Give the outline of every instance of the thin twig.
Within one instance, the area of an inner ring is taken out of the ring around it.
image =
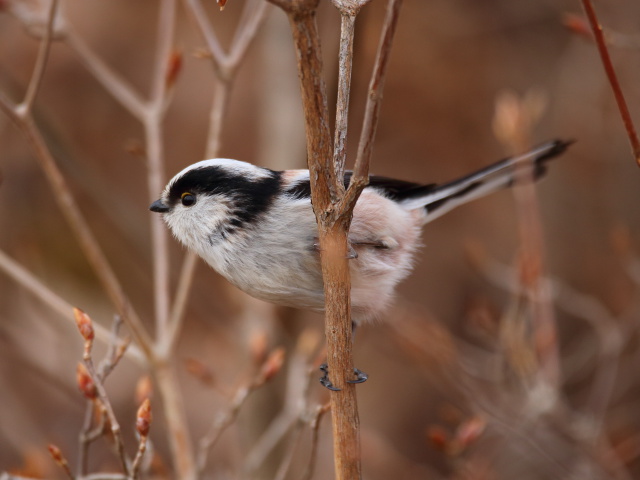
[[[66,27],[64,39],[67,43],[78,56],[83,64],[113,97],[138,120],[142,120],[145,115],[145,103],[141,96],[136,92],[132,85],[110,67],[89,47],[81,36],[76,33],[74,29],[69,26]]]
[[[588,18],[598,49],[604,69],[614,94],[631,146],[636,163],[640,167],[640,142],[623,93],[610,57],[603,32],[602,27],[599,22],[591,0],[582,0],[583,7]]]
[[[54,158],[41,133],[30,115],[22,119],[11,109],[11,117],[21,128],[35,151],[35,156],[44,172],[53,190],[54,197],[77,239],[84,253],[107,294],[126,323],[137,343],[148,358],[152,358],[153,354],[151,346],[152,343],[140,319],[134,310],[104,254],[97,240],[81,212],[62,173],[59,169]]]
[[[16,108],[16,112],[21,118],[25,118],[26,115],[30,114],[35,98],[42,82],[46,65],[49,55],[53,34],[53,26],[55,21],[59,0],[52,0],[49,8],[48,17],[44,36],[40,44],[37,58],[33,73],[32,73],[24,99]]]
[[[388,6],[374,67],[369,85],[368,95],[364,118],[353,175],[341,206],[339,210],[353,209],[362,190],[368,183],[369,168],[382,100],[382,93],[390,56],[391,48],[403,0],[390,0]]]
[[[267,4],[260,0],[257,5],[247,2],[243,11],[243,20],[236,30],[230,49],[229,55],[225,54],[217,39],[214,31],[208,20],[199,0],[185,0],[185,4],[191,13],[207,44],[217,77],[214,83],[213,97],[209,118],[209,129],[206,143],[205,158],[214,158],[219,155],[221,148],[222,131],[231,90],[231,83],[241,63],[252,40],[256,37],[259,26],[265,21]],[[192,252],[187,252],[183,260],[173,305],[169,318],[167,336],[159,346],[160,352],[169,352],[173,350],[182,325],[182,321],[194,275],[197,263],[197,256]]]
[[[341,28],[339,58],[339,72],[335,128],[333,158],[333,162],[336,170],[336,176],[343,179],[346,160],[349,106],[349,102],[353,62],[353,52],[354,32],[356,16],[357,15],[346,13],[346,9],[342,11],[341,20]]]
[[[164,151],[162,127],[165,111],[165,100],[167,92],[167,75],[174,38],[176,6],[176,0],[164,0],[159,3],[156,49],[150,99],[143,123],[145,128],[146,136],[147,168],[147,179],[150,201],[155,199],[164,186]],[[169,314],[169,268],[168,237],[166,229],[160,217],[155,215],[150,217],[151,225],[151,247],[153,262],[153,294],[155,310],[156,339],[160,341],[167,333],[167,326]]]
[[[259,371],[248,382],[241,385],[235,392],[226,410],[220,412],[215,416],[209,429],[205,435],[200,439],[197,461],[198,472],[202,474],[206,465],[209,452],[217,442],[224,431],[234,422],[242,407],[251,393],[264,385],[274,377],[281,370],[284,360],[284,348],[276,348],[269,355],[263,363]]]
[[[192,250],[185,253],[178,279],[176,291],[169,319],[168,330],[165,339],[166,343],[158,345],[159,355],[167,355],[174,350],[178,338],[183,324],[183,319],[192,285],[195,272],[198,262],[198,257]]]
[[[226,79],[227,74],[226,67],[226,55],[218,39],[212,26],[208,20],[207,14],[202,5],[201,0],[184,0],[187,9],[200,31],[207,45],[213,64],[216,75],[220,78]]]
[[[318,406],[316,409],[315,414],[310,424],[311,430],[311,438],[310,455],[307,467],[304,474],[302,475],[301,480],[310,480],[312,477],[314,472],[317,459],[319,434],[319,430],[323,416],[329,411],[331,407],[330,403]]]
[[[120,426],[115,415],[113,408],[107,394],[106,390],[95,369],[91,355],[84,358],[84,363],[90,375],[94,382],[100,401],[107,415],[109,422],[110,431],[114,439],[117,455],[123,470],[127,475],[130,475],[129,461],[125,452]]]
[[[246,54],[248,48],[257,35],[258,30],[264,22],[269,4],[263,0],[256,0],[252,2],[247,1],[244,8],[241,21],[236,30],[227,58],[228,67],[235,73],[235,71]]]
[[[67,322],[73,322],[73,318],[69,315],[73,310],[73,306],[68,302],[51,290],[32,274],[1,250],[0,251],[0,270],[3,271],[17,283],[22,286],[57,313]],[[142,366],[146,365],[145,357],[137,346],[133,345],[127,351],[126,356],[132,359]],[[109,330],[99,324],[94,324],[96,338],[106,345],[110,343],[110,335]]]
[[[245,403],[250,394],[254,389],[253,384],[245,385],[238,389],[234,395],[227,409],[217,414],[209,429],[205,435],[200,439],[199,444],[197,460],[197,465],[198,473],[202,474],[206,466],[209,451],[214,447],[222,434],[235,420],[240,410]]]

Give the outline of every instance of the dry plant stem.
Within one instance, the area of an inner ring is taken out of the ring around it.
[[[138,445],[138,449],[131,468],[131,478],[135,480],[139,475],[139,470],[142,463],[142,460],[146,451],[147,440],[147,436],[141,436]]]
[[[105,415],[100,415],[98,425],[92,429],[92,423],[94,410],[96,406],[93,400],[88,400],[82,429],[79,436],[79,444],[78,465],[77,469],[78,475],[82,476],[86,475],[88,454],[90,443],[101,437],[104,431]],[[121,342],[118,333],[123,320],[117,315],[114,319],[110,334],[110,338],[108,350],[104,358],[100,363],[98,367],[94,378],[101,384],[105,381],[106,377],[112,372],[122,357],[127,348],[121,350]],[[95,332],[96,323],[92,323]]]
[[[85,66],[110,94],[127,110],[136,118],[141,121],[145,118],[145,103],[141,96],[135,91],[131,85],[112,69],[99,57],[91,50],[82,37],[75,32],[69,25],[65,31],[64,39],[66,42],[79,57],[81,61]]]
[[[217,78],[214,84],[213,98],[209,118],[209,129],[206,150],[206,158],[216,158],[219,154],[221,149],[222,139],[222,132],[224,125],[224,120],[227,109],[231,88],[231,82],[222,78]]]
[[[531,283],[523,286],[530,290],[532,316],[534,323],[534,344],[539,357],[541,370],[544,380],[557,389],[560,383],[559,347],[557,341],[556,324],[549,286],[542,278],[544,265],[544,244],[538,198],[535,185],[531,180],[514,188],[514,194],[518,203],[519,216],[520,241],[522,252],[522,261],[529,264],[524,266],[525,269],[531,268],[535,269],[535,277]]]
[[[312,193],[312,202],[318,225],[325,299],[325,333],[327,340],[327,359],[333,384],[341,390],[331,393],[335,468],[337,480],[356,479],[361,478],[359,427],[355,386],[346,382],[346,377],[353,369],[350,310],[350,275],[347,257],[347,234],[351,212],[338,222],[334,205],[344,194],[344,185],[337,180],[335,168],[332,164],[332,152],[325,87],[323,79],[320,43],[315,16],[316,2],[307,2],[301,6],[292,5],[287,2],[277,2],[287,10],[292,30],[297,58],[306,129],[308,161]]]
[[[633,155],[638,166],[640,166],[640,142],[623,93],[610,57],[603,32],[602,27],[599,23],[596,13],[591,0],[582,0],[583,7],[588,18],[604,68],[615,97],[621,117],[631,144]]]
[[[259,27],[265,19],[267,4],[261,0],[256,6],[250,2],[246,2],[243,12],[243,20],[236,30],[236,34],[232,43],[230,52],[227,56],[221,47],[213,29],[199,0],[185,0],[185,5],[191,13],[207,44],[217,78],[214,85],[213,99],[210,114],[210,122],[205,157],[210,158],[218,157],[221,147],[222,130],[233,78],[251,42],[255,37]],[[161,351],[168,352],[172,351],[177,340],[197,263],[197,256],[189,251],[185,256],[179,278],[178,285],[169,321],[169,329],[165,340],[160,346]]]
[[[52,0],[49,9],[47,22],[44,37],[40,43],[37,59],[24,99],[16,108],[16,113],[23,118],[30,112],[34,101],[42,81],[52,41],[53,26],[59,2],[59,0]]]
[[[154,368],[154,373],[162,400],[174,465],[176,476],[182,480],[193,480],[197,479],[193,448],[188,428],[185,410],[175,366],[167,361],[157,361]]]
[[[151,96],[144,121],[147,144],[148,189],[151,201],[155,199],[164,186],[164,153],[162,131],[162,126],[165,112],[167,92],[167,73],[169,66],[169,60],[173,46],[174,38],[176,6],[176,0],[162,0],[159,5],[156,55],[151,90]],[[154,272],[154,291],[156,334],[156,338],[159,342],[167,332],[167,326],[169,314],[169,269],[168,236],[161,219],[157,216],[151,216],[151,232]]]
[[[350,14],[342,10],[341,19],[341,31],[339,57],[339,72],[335,129],[333,160],[336,170],[336,174],[338,178],[343,178],[346,160],[348,124],[349,102],[351,83],[353,60],[353,49],[354,33],[356,14]]]
[[[311,383],[317,380],[317,368],[311,367],[307,355],[301,351],[299,345],[290,357],[286,378],[287,384],[284,393],[285,402],[280,413],[270,423],[268,427],[257,440],[243,462],[243,473],[246,478],[252,476],[272,451],[279,445],[294,425],[305,423],[308,413],[309,394]],[[306,378],[303,383],[302,378]]]
[[[331,393],[335,467],[337,479],[356,479],[361,477],[360,456],[359,423],[354,385],[346,382],[346,377],[353,369],[350,310],[350,274],[347,256],[347,235],[355,202],[368,180],[368,161],[360,160],[347,196],[341,178],[342,173],[340,164],[344,156],[343,148],[346,143],[346,112],[338,112],[336,137],[340,143],[335,147],[337,165],[332,162],[331,146],[325,86],[323,81],[320,43],[315,19],[317,0],[270,0],[287,12],[292,30],[297,59],[306,129],[308,163],[310,172],[312,202],[318,225],[325,298],[325,333],[327,340],[327,358],[332,382],[340,391]],[[354,20],[345,17],[354,16],[363,2],[343,2],[336,3],[343,13],[341,43],[340,82],[339,89],[342,102],[337,109],[347,109],[351,59],[349,55]],[[395,23],[387,21],[395,15],[389,14],[385,23],[384,39]],[[375,131],[375,117],[371,128],[366,128],[371,142]],[[389,49],[382,55],[385,59]]]
[[[32,117],[30,109],[43,75],[49,50],[48,46],[40,49],[37,65],[31,80],[25,100],[22,104],[14,106],[4,95],[0,95],[0,106],[17,125],[21,128],[33,147],[40,165],[52,187],[55,198],[63,214],[74,232],[86,256],[107,293],[119,312],[125,319],[134,337],[148,358],[152,357],[151,340],[146,333],[141,321],[133,309],[101,249],[76,203],[65,180]],[[56,2],[53,2],[45,36],[43,43],[50,43],[55,11]]]
[[[21,285],[53,310],[60,314],[65,321],[71,321],[75,327],[75,322],[70,314],[73,310],[73,306],[65,300],[52,291],[23,267],[0,250],[0,270],[3,271],[17,283]],[[133,344],[127,351],[126,355],[142,366],[146,365],[145,357],[139,349]],[[97,339],[106,345],[110,342],[110,334],[108,330],[98,323],[94,323],[94,328]]]
[[[308,464],[304,474],[302,475],[301,480],[311,480],[314,472],[317,459],[319,434],[319,428],[324,414],[330,410],[330,403],[317,407],[315,413],[314,417],[310,425],[312,435],[310,449],[310,455]]]
[[[358,147],[358,152],[354,169],[354,178],[361,178],[367,176],[373,149],[373,141],[375,137],[382,98],[382,93],[392,45],[403,0],[390,0],[388,6],[374,67],[369,86],[367,103],[365,109],[365,115]]]
[[[17,115],[14,108],[0,95],[0,104],[22,130],[34,149],[38,160],[53,190],[54,196],[64,216],[78,240],[83,251],[103,287],[119,313],[123,317],[135,340],[148,358],[152,358],[151,340],[125,294],[103,252],[74,199],[66,182],[31,115],[22,118]]]
[[[200,475],[203,473],[206,466],[208,454],[213,447],[217,442],[224,431],[229,426],[234,422],[240,410],[248,398],[250,393],[254,390],[255,384],[252,383],[241,387],[237,390],[227,410],[218,413],[214,419],[207,433],[200,439],[197,460],[197,468]]]
[[[94,382],[101,403],[104,407],[109,420],[110,428],[115,444],[118,458],[119,458],[123,470],[128,476],[130,473],[129,462],[128,462],[124,448],[124,444],[122,439],[121,430],[113,409],[101,379],[99,377],[94,366],[92,358],[91,358],[90,354],[85,356],[84,362],[90,375]]]
[[[593,328],[600,343],[600,353],[587,404],[587,410],[597,423],[594,427],[591,441],[595,442],[600,433],[605,414],[612,397],[618,372],[620,359],[626,340],[631,336],[625,336],[620,326],[624,321],[613,317],[606,306],[596,298],[577,291],[557,278],[547,277],[540,280],[552,294],[556,305],[561,309],[576,317],[586,321]],[[495,260],[489,259],[484,262],[482,271],[489,280],[508,291],[515,293],[514,288],[517,284],[517,273],[512,267],[501,264]]]

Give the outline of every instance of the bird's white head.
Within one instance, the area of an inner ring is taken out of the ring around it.
[[[189,248],[202,255],[217,244],[226,240],[237,232],[251,226],[252,222],[267,209],[277,194],[280,186],[280,174],[248,163],[229,159],[211,159],[196,163],[185,168],[171,179],[158,199],[150,206],[150,210],[160,213],[176,238]]]

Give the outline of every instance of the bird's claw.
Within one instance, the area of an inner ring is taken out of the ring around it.
[[[347,383],[356,384],[363,383],[368,380],[368,374],[367,374],[356,368],[354,368],[354,374],[356,375],[356,379],[354,380],[347,380]]]
[[[341,389],[334,386],[331,382],[328,377],[328,366],[329,365],[325,364],[320,365],[320,369],[323,373],[322,377],[319,380],[321,385],[328,389],[332,391],[340,391]],[[353,380],[347,380],[347,383],[355,384],[364,383],[368,378],[368,374],[367,374],[356,368],[354,368],[354,374],[357,378]]]

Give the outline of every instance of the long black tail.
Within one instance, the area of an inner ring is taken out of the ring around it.
[[[421,195],[418,189],[414,189],[410,198],[406,198],[401,201],[405,207],[410,209],[424,207],[427,212],[427,223],[458,206],[513,184],[515,167],[528,164],[533,168],[534,179],[539,179],[546,171],[546,165],[549,160],[563,153],[573,142],[569,141],[555,140],[536,147],[530,151],[521,155],[505,159],[464,177],[445,184],[424,186],[424,191]]]

